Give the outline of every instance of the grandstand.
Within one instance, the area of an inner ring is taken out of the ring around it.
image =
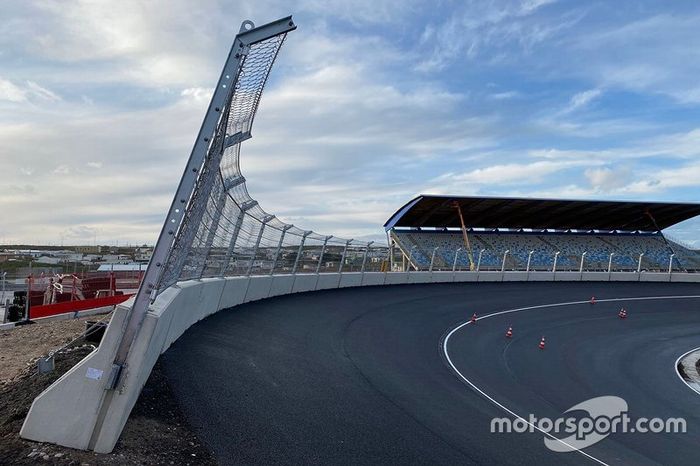
[[[700,204],[681,203],[591,201],[420,195],[399,209],[384,225],[389,237],[393,270],[486,270],[559,271],[700,271],[700,253],[669,239],[661,230],[700,214]]]

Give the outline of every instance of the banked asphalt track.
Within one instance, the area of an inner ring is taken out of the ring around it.
[[[611,298],[700,295],[700,285],[633,283],[482,283],[415,285],[345,289],[298,294],[249,303],[217,314],[193,326],[161,358],[176,395],[196,432],[222,464],[596,464],[596,460],[609,464],[700,464],[700,397],[678,378],[674,364],[679,355],[700,345],[700,298],[614,301],[541,308],[492,316],[453,331],[476,311],[480,317],[501,311],[537,305]],[[556,418],[573,405],[597,396],[616,395],[628,401],[630,417],[684,417],[688,425],[686,434],[614,434],[584,450],[592,459],[578,452],[556,453],[545,448],[542,433],[490,434],[491,418],[512,416],[470,386],[451,366],[492,399],[519,415]],[[618,319],[617,312],[624,303],[630,314],[626,320]],[[511,324],[515,335],[510,341],[503,334]],[[547,337],[545,351],[536,347],[543,335]]]

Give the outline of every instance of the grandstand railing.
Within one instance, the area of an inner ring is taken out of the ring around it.
[[[675,254],[671,254],[667,265],[662,267],[658,263],[645,260],[646,254],[628,255],[613,253],[606,254],[606,260],[586,260],[590,253],[586,251],[579,255],[565,255],[558,252],[548,255],[546,261],[539,260],[536,264],[532,261],[535,251],[529,251],[524,259],[515,259],[510,250],[490,250],[486,249],[474,250],[475,266],[472,268],[468,260],[468,253],[462,248],[451,250],[435,247],[430,250],[430,254],[420,251],[418,245],[412,245],[407,251],[400,247],[393,248],[392,257],[400,256],[400,261],[394,260],[393,271],[475,271],[513,271],[534,272],[538,271],[551,272],[637,272],[662,272],[670,274],[674,272],[688,272],[687,267],[682,267]]]

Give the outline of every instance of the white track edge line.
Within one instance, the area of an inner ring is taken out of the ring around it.
[[[466,321],[451,330],[446,336],[443,342],[443,352],[448,362],[456,374],[473,389],[497,406],[508,413],[524,422],[545,435],[565,445],[575,451],[602,465],[609,466],[607,463],[585,452],[570,445],[564,441],[539,428],[500,403],[487,394],[468,379],[459,371],[450,358],[447,347],[450,337],[456,332],[472,322]],[[557,307],[588,303],[591,301],[572,301],[574,302],[557,303],[524,307],[496,312],[477,318],[477,321],[491,317],[511,313],[542,308]],[[636,301],[666,299],[689,299],[700,298],[700,295],[676,295],[672,296],[641,297],[621,298],[612,298],[596,300],[598,303],[603,302]]]
[[[683,378],[678,370],[678,365],[681,360],[682,359],[689,354],[694,352],[700,349],[700,347],[698,347],[690,350],[684,353],[677,358],[675,362],[674,369],[676,373],[676,374],[683,383],[694,392],[699,395],[700,393],[696,388],[694,388]]]

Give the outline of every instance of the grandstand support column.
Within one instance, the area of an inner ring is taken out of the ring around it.
[[[502,263],[501,272],[505,272],[505,268],[507,256],[508,255],[510,251],[509,250],[505,250],[503,256]]]
[[[273,215],[268,215],[264,217],[264,218],[261,224],[260,230],[259,230],[254,249],[246,274],[246,276],[250,276],[256,258],[258,253],[259,247],[262,237],[265,228],[268,222],[276,217]]]
[[[366,262],[370,248],[374,241],[371,241],[367,243],[364,254],[363,255],[363,259],[361,269],[361,273],[364,274],[366,265]]]
[[[343,266],[346,258],[348,248],[350,244],[353,240],[351,239],[347,241],[346,241],[341,258],[339,266],[338,273],[342,273]]]
[[[552,272],[555,273],[556,271],[557,264],[559,255],[560,255],[560,251],[557,251],[554,256]]]
[[[455,253],[453,263],[452,270],[453,274],[455,272],[459,253],[463,248],[462,249],[461,247],[457,249]]]
[[[319,257],[318,263],[317,265],[316,272],[314,273],[319,274],[320,272],[321,266],[323,259],[324,254],[327,246],[328,241],[334,236],[330,235],[325,237]]]
[[[429,268],[430,273],[431,272],[433,271],[434,261],[436,253],[439,248],[439,246],[438,246],[434,248],[432,253],[431,260]]]
[[[584,251],[581,256],[580,267],[579,271],[581,275],[583,272],[585,258],[587,254],[587,251]]]
[[[476,268],[477,274],[480,270],[480,266],[482,259],[483,254],[485,251],[485,249],[481,249],[478,256],[477,264]]]
[[[273,260],[270,271],[270,275],[274,274],[274,271],[276,267],[283,243],[287,231],[294,226],[290,224],[283,227],[275,254]]]
[[[637,273],[639,274],[641,273],[642,261],[644,254],[645,253],[640,253],[638,261]]]
[[[312,233],[312,231],[305,231],[302,237],[297,253],[293,267],[292,271],[292,275],[296,274],[298,266],[298,264],[302,254],[305,241],[308,235]]]

